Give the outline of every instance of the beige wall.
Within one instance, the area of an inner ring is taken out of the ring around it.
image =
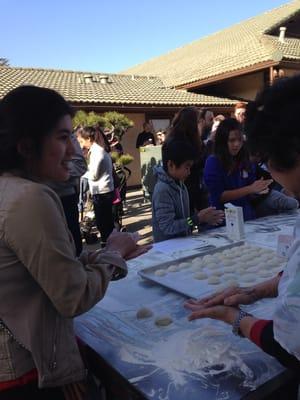
[[[264,86],[264,72],[259,72],[230,79],[218,85],[222,92],[227,94],[229,97],[232,96],[249,100],[254,100],[258,91],[262,90]]]
[[[129,186],[142,184],[141,183],[140,155],[139,152],[135,147],[137,135],[143,130],[143,126],[142,126],[145,121],[145,113],[123,113],[134,122],[134,126],[127,131],[123,137],[122,141],[122,145],[125,153],[131,154],[134,158],[133,162],[128,165],[128,166],[132,172],[132,174],[128,182]]]

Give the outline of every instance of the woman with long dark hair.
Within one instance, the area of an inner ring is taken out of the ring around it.
[[[207,193],[203,186],[203,143],[201,137],[201,127],[203,122],[201,118],[201,114],[199,109],[195,107],[185,107],[176,114],[172,122],[171,128],[166,139],[166,143],[171,140],[186,140],[192,145],[196,152],[197,157],[191,169],[190,175],[185,182],[189,194],[190,208],[191,212],[198,211],[208,206]]]
[[[244,219],[248,220],[256,217],[254,208],[251,203],[251,196],[259,193],[267,189],[272,180],[256,180],[256,164],[250,162],[248,152],[244,145],[243,136],[238,121],[232,118],[229,118],[220,123],[216,133],[215,140],[214,152],[206,161],[204,171],[204,180],[209,191],[210,204],[218,208],[224,208],[224,203],[230,202],[235,205],[243,208]]]
[[[0,102],[0,311],[0,399],[7,399],[84,399],[86,394],[86,368],[81,358],[73,328],[73,318],[89,310],[101,300],[111,279],[126,275],[126,265],[123,258],[137,255],[145,250],[138,247],[130,233],[113,233],[108,239],[106,248],[101,252],[86,252],[77,259],[72,237],[68,229],[60,199],[52,189],[47,186],[47,182],[65,182],[70,176],[69,164],[74,154],[74,147],[71,139],[72,129],[72,109],[62,96],[53,90],[31,86],[21,86],[8,93]],[[72,392],[78,396],[72,397]]]

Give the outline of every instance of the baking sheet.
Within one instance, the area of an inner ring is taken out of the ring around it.
[[[268,249],[241,241],[217,248],[209,250],[198,255],[194,255],[167,262],[154,266],[143,269],[138,274],[143,278],[151,281],[190,298],[198,298],[214,292],[228,286],[235,284],[242,286],[251,286],[272,277],[283,268],[285,261],[277,256],[275,250]],[[269,252],[264,254],[266,259],[268,253],[269,261],[263,258],[260,252],[263,250]],[[207,278],[195,279],[197,274],[204,274]],[[179,269],[171,272],[167,269],[172,266]],[[246,262],[247,254],[246,247],[251,249],[248,255],[248,259]],[[212,261],[209,256],[214,260],[219,256],[222,259],[218,261]],[[272,267],[271,259],[277,260]],[[158,276],[157,273],[162,273],[162,276]],[[227,255],[223,255],[224,250]],[[212,278],[215,282],[210,282]]]

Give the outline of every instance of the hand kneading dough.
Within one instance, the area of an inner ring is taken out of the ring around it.
[[[148,308],[145,307],[141,308],[137,311],[136,316],[137,319],[143,319],[148,318],[153,316],[153,311]]]
[[[165,316],[161,316],[156,318],[155,320],[155,324],[158,326],[166,326],[170,325],[173,321],[171,317],[167,315]]]

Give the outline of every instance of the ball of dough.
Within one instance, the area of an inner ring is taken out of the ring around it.
[[[167,269],[168,272],[177,272],[179,268],[178,267],[177,265],[170,265]]]
[[[209,283],[207,284],[216,285],[221,283],[219,278],[215,276],[210,276],[212,277],[209,277],[207,281]]]
[[[233,274],[224,274],[222,279],[226,282],[228,281],[235,280],[235,275]]]
[[[193,263],[191,269],[190,267],[191,271],[195,272],[196,271],[200,271],[202,270],[202,266],[200,263],[199,265],[195,263]]]
[[[207,263],[208,262],[212,261],[213,258],[212,255],[207,255],[203,257],[203,262]]]
[[[274,276],[274,273],[271,272],[267,270],[262,270],[258,272],[259,276],[259,277],[266,278],[270,278]]]
[[[237,286],[238,286],[238,284],[237,280],[233,279],[231,280],[226,281],[226,287]]]
[[[215,276],[219,277],[223,275],[223,271],[219,269],[211,271],[211,276]]]
[[[163,269],[159,269],[157,270],[153,273],[157,276],[165,276],[167,273],[167,271]]]
[[[164,316],[160,316],[155,319],[155,324],[160,327],[162,326],[166,326],[170,325],[173,321],[171,317],[171,316],[166,315]]]
[[[211,270],[219,268],[219,265],[218,264],[213,262],[210,262],[205,265],[205,267],[209,269],[213,269]]]
[[[256,277],[256,275],[254,274],[246,274],[242,276],[242,280],[245,282],[251,282],[255,281]]]
[[[193,263],[191,264],[198,264],[202,263],[202,257],[197,257],[193,258],[191,262]]]
[[[224,260],[220,263],[224,266],[231,266],[233,263],[233,261],[229,259],[225,260],[227,259]]]
[[[137,311],[136,316],[137,319],[144,319],[149,318],[153,316],[153,311],[148,308],[145,307],[141,308]]]
[[[179,264],[179,269],[185,269],[190,267],[190,263],[187,262],[183,262]]]
[[[207,274],[203,272],[199,272],[193,275],[194,279],[201,280],[203,280],[207,278]]]

